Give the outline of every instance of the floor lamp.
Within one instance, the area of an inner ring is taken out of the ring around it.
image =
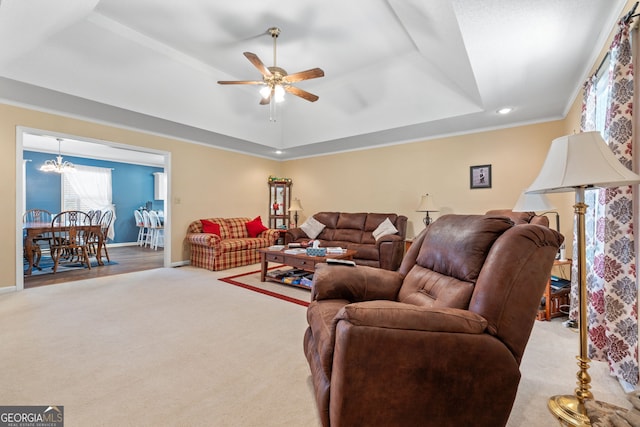
[[[549,409],[557,419],[569,426],[591,426],[584,403],[593,399],[588,371],[589,363],[587,341],[588,336],[587,321],[586,258],[585,241],[585,213],[588,206],[584,202],[585,189],[596,187],[603,188],[623,186],[640,183],[640,176],[627,169],[614,155],[598,132],[585,132],[557,138],[553,141],[539,175],[527,190],[527,194],[575,191],[575,201],[574,210],[577,227],[577,239],[576,244],[578,252],[577,264],[579,293],[578,297],[579,319],[579,347],[577,385],[574,395],[562,395],[552,396],[548,402]]]

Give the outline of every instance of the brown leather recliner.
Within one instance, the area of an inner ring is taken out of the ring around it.
[[[539,303],[557,251],[564,238],[559,233],[546,227],[528,224],[515,226],[508,218],[483,215],[444,215],[417,236],[397,272],[362,266],[355,267],[321,264],[317,266],[307,316],[309,325],[304,338],[304,351],[310,366],[320,418],[324,426],[477,426],[498,427],[506,424],[514,401],[520,378],[519,365],[534,323]]]

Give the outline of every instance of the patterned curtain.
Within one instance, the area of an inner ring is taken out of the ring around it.
[[[595,360],[608,361],[612,375],[634,386],[638,383],[638,331],[636,269],[633,229],[633,192],[631,186],[588,191],[585,200],[588,206],[585,222],[587,231],[587,277],[589,357]],[[611,46],[608,88],[609,98],[605,100],[596,100],[594,78],[590,79],[585,85],[581,125],[582,131],[595,130],[595,106],[597,102],[606,102],[607,108],[603,136],[618,159],[630,169],[632,165],[632,118],[633,72],[628,22],[624,19],[619,22],[619,29]],[[577,309],[573,303],[578,299],[572,297],[571,319],[577,318]],[[578,287],[572,283],[572,296]],[[572,282],[576,283],[574,270]],[[578,256],[574,251],[574,260]]]

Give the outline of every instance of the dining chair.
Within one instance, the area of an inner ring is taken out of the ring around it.
[[[158,246],[164,247],[164,230],[163,225],[158,215],[155,211],[150,211],[149,214],[150,223],[151,231],[151,240],[150,247],[155,250],[157,250]]]
[[[47,210],[43,209],[28,209],[23,215],[23,223],[30,222],[50,222],[52,217],[52,213]]]
[[[23,215],[23,224],[28,223],[50,223],[52,219],[52,213],[47,210],[43,209],[28,209]],[[44,233],[41,235],[39,235],[33,238],[34,242],[43,241],[49,242],[51,240],[51,236]]]
[[[145,230],[144,240],[142,246],[150,247],[153,239],[154,230],[151,225],[150,215],[148,210],[143,210],[142,212],[143,222]]]
[[[111,225],[113,218],[113,210],[106,210],[102,215],[100,219],[101,233],[102,245],[102,249],[103,249],[108,262],[110,262],[110,258],[106,244],[108,237],[109,229]],[[91,251],[98,256],[102,255],[97,253],[98,239],[93,239],[90,246]]]
[[[143,217],[141,212],[137,210],[134,210],[134,216],[136,224],[138,228],[137,245],[140,246],[144,246],[144,244],[146,237],[147,230],[146,229]]]
[[[50,233],[42,233],[32,237],[33,266],[40,269],[39,264],[41,256],[41,245],[46,243],[47,248],[50,246],[52,237]],[[28,223],[50,223],[53,215],[47,209],[28,209],[23,215],[23,224]],[[24,251],[26,251],[26,245],[23,244]],[[27,259],[26,252],[23,254]]]
[[[80,211],[64,211],[54,216],[51,223],[51,230],[53,238],[51,245],[51,256],[54,263],[53,272],[56,273],[61,259],[68,259],[72,260],[76,257],[91,270],[91,264],[89,260],[89,244],[91,237],[91,232],[86,228],[86,224],[90,224],[90,219],[87,213]]]
[[[101,220],[102,212],[101,210],[94,210],[93,216],[91,218],[91,223],[94,224],[99,224]]]
[[[95,224],[99,224],[100,219],[101,215],[101,210],[88,210],[90,211],[86,211],[86,212],[88,216],[89,220],[86,225]]]
[[[42,256],[42,253],[40,245],[36,243],[32,243],[31,248],[32,258],[32,267],[42,271],[42,269],[39,264]],[[29,259],[27,256],[27,247],[23,240],[23,256],[26,263]]]

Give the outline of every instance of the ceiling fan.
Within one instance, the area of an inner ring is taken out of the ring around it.
[[[276,65],[276,41],[281,31],[278,27],[271,27],[266,31],[273,37],[273,66],[267,68],[255,53],[247,52],[243,52],[244,56],[258,69],[262,75],[262,80],[250,81],[218,81],[218,83],[223,85],[230,84],[242,84],[265,85],[260,92],[262,96],[260,104],[264,105],[271,104],[272,100],[278,102],[282,100],[285,92],[287,92],[311,102],[317,101],[320,98],[316,95],[291,85],[292,83],[324,76],[324,71],[319,68],[315,68],[291,74],[287,74],[285,70]]]

